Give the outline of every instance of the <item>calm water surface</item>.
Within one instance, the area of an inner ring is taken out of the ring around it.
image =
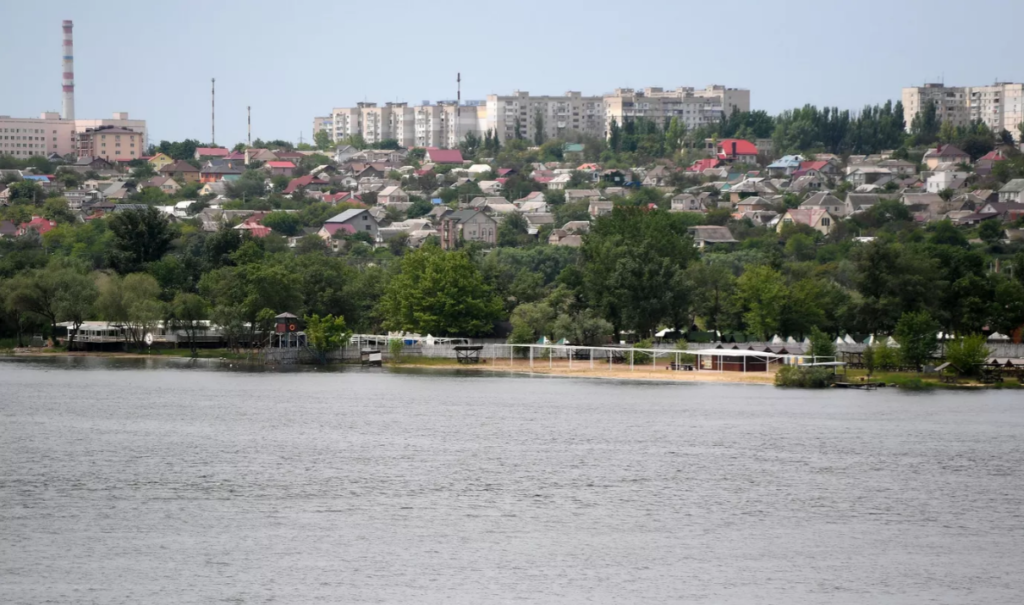
[[[915,395],[893,392],[800,392],[761,386],[666,385],[543,378],[367,371],[248,372],[212,365],[75,359],[44,361],[0,360],[0,603],[79,603],[124,604],[236,603],[839,603],[1018,604],[1024,602],[1024,394],[1009,392]]]

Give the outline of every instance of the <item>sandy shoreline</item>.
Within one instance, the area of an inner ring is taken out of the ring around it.
[[[510,373],[592,379],[734,384],[774,384],[774,373],[749,373],[698,371],[670,371],[663,363],[653,368],[649,365],[637,365],[631,371],[628,365],[615,365],[610,369],[605,363],[596,363],[592,370],[588,361],[573,361],[571,369],[567,360],[547,361],[535,360],[531,369],[529,360],[517,359],[512,365],[506,360],[484,360],[479,364],[458,364],[453,360],[449,363],[418,363],[414,358],[390,367],[432,370],[462,370],[499,373]],[[118,352],[73,352],[45,351],[35,352],[15,351],[12,356],[17,357],[94,357],[120,359],[190,359],[186,357],[164,356]],[[246,363],[246,360],[229,360],[235,363]]]

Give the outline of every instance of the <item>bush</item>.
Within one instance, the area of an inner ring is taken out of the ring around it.
[[[404,341],[400,338],[396,338],[388,340],[388,352],[391,364],[396,364],[401,362],[402,353],[404,349]]]
[[[991,350],[987,347],[985,335],[971,335],[949,342],[946,347],[946,360],[954,365],[961,374],[970,376],[977,374],[981,366],[991,354]]]
[[[650,353],[638,351],[633,351],[633,361],[634,365],[650,364],[652,360],[652,356]],[[635,348],[648,349],[653,348],[653,343],[651,339],[646,339],[638,342],[634,345]]]
[[[782,387],[805,388],[814,389],[827,388],[831,385],[835,378],[832,370],[820,367],[784,366],[775,374],[775,385]]]

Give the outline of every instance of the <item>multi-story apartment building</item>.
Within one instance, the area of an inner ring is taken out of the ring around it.
[[[682,87],[667,91],[661,88],[653,87],[641,90],[625,89],[616,89],[614,94],[604,96],[605,116],[605,130],[609,131],[613,120],[620,124],[630,119],[641,117],[652,119],[663,124],[675,117],[689,129],[693,129],[719,121],[722,117],[731,114],[734,110],[750,111],[750,91],[743,89],[733,89],[718,85],[713,85],[701,90],[686,87]]]
[[[22,159],[33,156],[47,156],[53,152],[62,156],[75,153],[76,149],[76,137],[75,122],[61,119],[57,112],[45,112],[38,118],[12,118],[8,116],[0,116],[0,155],[9,155]]]
[[[139,148],[142,149],[146,147],[148,142],[148,134],[146,120],[130,119],[128,112],[114,112],[111,119],[75,119],[76,130],[79,135],[89,129],[97,129],[103,127],[112,127],[132,130],[141,140]]]
[[[130,129],[113,126],[101,126],[95,129],[88,129],[78,134],[77,143],[77,156],[82,157],[90,156],[102,158],[111,162],[124,159],[128,160],[140,158],[144,155],[144,140],[141,134]]]
[[[966,87],[948,87],[943,84],[930,83],[920,87],[903,88],[902,97],[906,126],[909,131],[914,118],[927,103],[935,103],[939,122],[949,121],[954,126],[966,126],[975,120],[981,120],[996,134],[1005,129],[1019,138],[1020,134],[1016,127],[1024,120],[1024,84],[1016,83],[997,83],[990,86]]]
[[[521,138],[534,139],[538,124],[537,115],[541,116],[540,124],[544,131],[544,138],[557,138],[570,130],[598,137],[604,136],[605,123],[602,97],[583,97],[580,92],[570,91],[561,96],[531,96],[528,92],[516,90],[510,96],[488,95],[486,102],[486,116],[483,131],[493,130],[502,142],[516,137],[516,127]]]
[[[483,137],[487,131],[494,131],[502,142],[518,137],[534,141],[538,124],[542,126],[545,139],[562,137],[571,132],[607,138],[613,118],[620,123],[639,116],[655,119],[662,123],[676,116],[690,129],[715,122],[734,110],[750,111],[750,91],[715,85],[703,89],[682,88],[666,91],[660,88],[648,88],[641,91],[618,89],[610,95],[584,97],[580,92],[570,91],[561,96],[532,96],[526,91],[514,91],[512,95],[489,95],[485,101],[439,101],[433,105],[428,102],[412,107],[405,103],[388,103],[381,107],[374,103],[360,103],[354,108],[336,108],[329,118],[314,118],[314,131],[320,125],[331,132],[335,142],[358,133],[370,144],[393,138],[402,146],[454,148],[470,133]]]
[[[321,117],[314,117],[313,122],[313,136],[322,131],[326,131],[333,139],[334,134],[333,121],[333,116],[323,116]]]
[[[969,104],[970,120],[982,120],[992,131],[998,134],[1004,129],[1010,132],[1019,139],[1020,135],[1018,127],[1024,120],[1024,84],[1016,83],[997,83],[991,86],[973,87],[970,90]]]
[[[902,102],[904,109],[904,117],[908,131],[913,119],[927,103],[935,103],[939,123],[949,121],[955,126],[966,126],[970,121],[970,114],[968,108],[969,89],[964,87],[947,87],[942,84],[929,83],[921,87],[904,88],[902,94]]]

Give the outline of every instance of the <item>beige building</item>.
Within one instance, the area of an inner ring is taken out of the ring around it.
[[[139,148],[143,150],[148,146],[148,132],[145,120],[129,119],[129,112],[114,112],[111,119],[75,119],[75,126],[76,130],[79,135],[89,129],[97,129],[101,127],[114,127],[118,128],[129,129],[138,134],[141,140]]]
[[[8,116],[0,116],[0,155],[10,155],[20,159],[35,156],[47,156],[53,152],[62,156],[75,153],[76,149],[75,122],[62,120],[57,112],[45,112],[38,118],[12,118]]]
[[[486,101],[486,118],[483,131],[494,130],[502,142],[516,138],[516,130],[518,126],[520,136],[528,140],[534,140],[538,124],[537,115],[540,115],[545,139],[558,138],[571,131],[603,138],[605,126],[603,101],[602,97],[583,97],[580,92],[570,91],[561,96],[532,96],[526,91],[514,91],[511,96],[489,95]]]
[[[144,155],[144,140],[141,134],[130,129],[111,126],[102,126],[95,129],[89,129],[78,134],[77,153],[78,157],[99,157],[111,162],[123,159],[127,160],[138,159]]]
[[[965,87],[947,87],[942,84],[930,83],[920,87],[904,88],[902,94],[906,127],[909,131],[914,118],[926,103],[931,102],[936,104],[939,123],[948,121],[955,126],[966,126],[975,120],[982,120],[996,135],[1005,129],[1013,134],[1019,140],[1020,134],[1017,127],[1024,119],[1024,84],[1016,83],[999,83],[989,86]]]
[[[746,112],[750,110],[750,90],[729,88],[719,85],[712,85],[701,90],[685,87],[667,91],[658,87],[652,87],[641,90],[622,88],[604,97],[605,119],[605,132],[609,131],[613,120],[621,125],[624,121],[638,117],[648,118],[663,123],[675,117],[689,129],[693,129],[717,122],[724,116],[728,116],[735,110]]]

